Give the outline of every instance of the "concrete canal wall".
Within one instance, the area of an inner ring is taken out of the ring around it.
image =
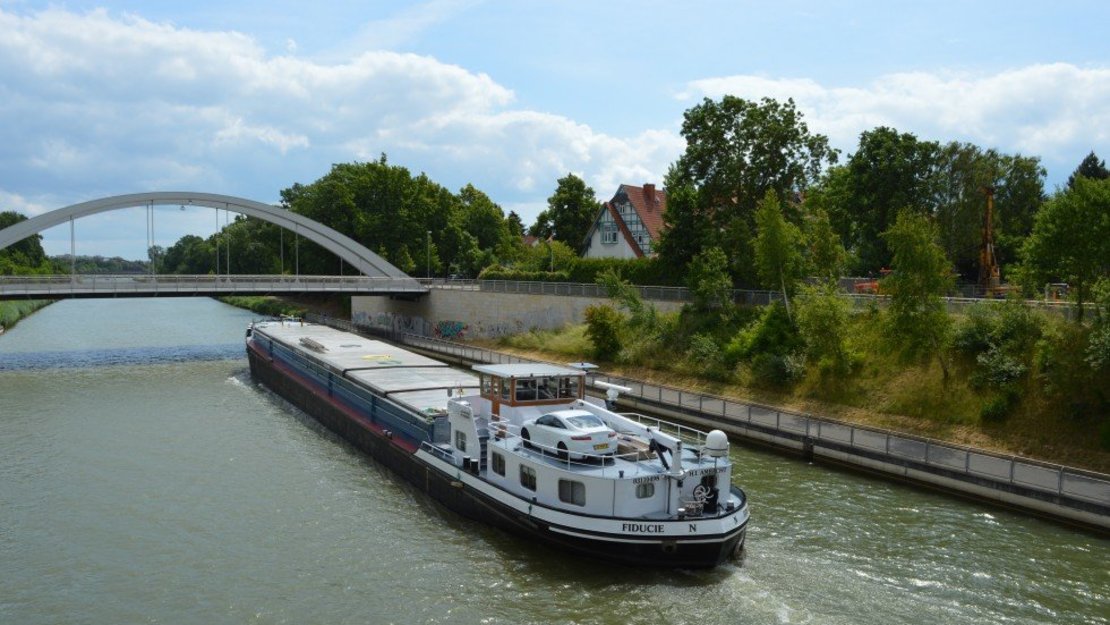
[[[591,382],[604,381],[627,387],[631,390],[621,395],[619,404],[624,411],[638,411],[709,429],[718,427],[738,439],[772,446],[817,462],[831,463],[1075,524],[1102,533],[1110,533],[1110,475],[1103,474],[931,440],[743,402],[602,374],[591,374]],[[381,336],[438,359],[465,364],[481,362],[528,362],[523,358],[491,350],[414,334],[381,332]],[[372,330],[339,322],[351,329]]]
[[[477,337],[489,338],[527,332],[531,330],[554,330],[569,324],[583,323],[585,309],[592,305],[612,303],[608,298],[592,295],[529,294],[509,292],[495,292],[460,284],[459,288],[434,288],[426,295],[414,300],[379,297],[352,297],[352,320],[361,325],[385,331],[409,333],[446,339]],[[661,312],[677,311],[682,305],[682,301],[652,301]]]

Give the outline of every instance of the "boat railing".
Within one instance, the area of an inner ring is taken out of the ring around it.
[[[454,459],[453,453],[444,449],[437,444],[429,441],[423,441],[421,444],[421,448],[427,450],[428,452],[446,462],[453,463]]]
[[[629,412],[617,413],[644,426],[655,428],[662,432],[675,436],[685,444],[700,447],[704,446],[707,434],[698,429],[639,413]]]
[[[490,422],[488,427],[492,437],[496,439],[504,439],[508,441],[518,440],[525,448],[540,452],[545,457],[557,462],[569,470],[576,466],[594,469],[601,467],[604,476],[607,470],[616,460],[621,459],[631,462],[639,462],[642,458],[640,450],[621,454],[599,454],[572,452],[540,444],[523,438],[521,434],[522,426],[499,420]]]

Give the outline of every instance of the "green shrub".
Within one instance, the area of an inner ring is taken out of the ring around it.
[[[980,419],[984,422],[991,422],[995,423],[1003,421],[1008,417],[1013,407],[1016,403],[1017,393],[1004,392],[993,396],[984,403],[980,410]]]
[[[777,354],[764,352],[757,354],[751,359],[750,368],[754,384],[765,386],[782,386],[791,384],[801,379],[804,375],[804,358],[798,354]]]
[[[740,331],[729,343],[725,351],[726,360],[733,364],[742,360],[753,359],[756,355],[765,353],[783,356],[803,349],[804,343],[781,302],[777,302],[764,308],[759,318]]]
[[[969,357],[974,357],[988,350],[994,343],[997,323],[993,314],[994,305],[990,304],[977,303],[967,309],[964,316],[956,325],[953,337],[953,347],[958,351]]]
[[[481,280],[502,280],[525,281],[556,282],[571,282],[568,271],[535,271],[512,269],[495,265],[483,269],[477,278]]]
[[[275,317],[286,315],[298,317],[303,317],[307,312],[306,308],[269,296],[222,296],[219,300],[230,305],[264,315]]]
[[[605,305],[592,305],[585,310],[585,317],[587,326],[586,334],[593,344],[595,357],[604,360],[612,361],[616,359],[621,350],[622,344],[620,337],[620,332],[623,321],[622,315],[612,307]]]
[[[713,369],[719,367],[722,361],[722,353],[719,345],[715,338],[708,334],[696,334],[691,339],[689,348],[687,351],[687,358],[692,362],[705,369]]]
[[[1006,353],[1003,349],[992,346],[987,352],[979,354],[976,359],[978,366],[972,374],[970,380],[973,387],[979,387],[988,386],[996,388],[1001,388],[1016,382],[1026,373],[1027,367],[1016,358]]]

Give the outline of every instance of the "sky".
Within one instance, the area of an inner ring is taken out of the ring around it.
[[[544,207],[559,178],[574,172],[605,200],[622,184],[658,183],[686,146],[680,132],[683,112],[708,97],[793,98],[812,132],[826,134],[845,159],[856,147],[860,133],[883,124],[928,140],[960,141],[1043,159],[1048,192],[1063,183],[1088,152],[1110,157],[1110,3],[1102,1],[838,1],[470,0],[302,2],[297,0],[36,2],[0,0],[0,208],[31,216],[86,200],[145,191],[214,192],[277,204],[282,188],[316,181],[336,163],[374,160],[381,156],[456,191],[470,182],[529,224]],[[142,207],[76,220],[76,253],[146,258],[147,224]],[[155,218],[155,243],[168,247],[184,234],[208,235],[221,219],[211,209],[158,207]],[[69,226],[43,232],[48,254],[70,252]]]

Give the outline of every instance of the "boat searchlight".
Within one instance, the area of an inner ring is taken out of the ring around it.
[[[606,404],[607,408],[612,409],[614,408],[621,392],[629,393],[633,390],[631,388],[601,381],[595,381],[595,386],[606,390]]]

